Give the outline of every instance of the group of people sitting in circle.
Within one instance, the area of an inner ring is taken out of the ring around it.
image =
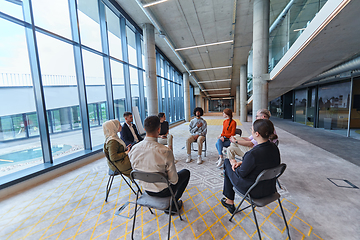
[[[156,116],[150,116],[145,119],[144,124],[146,135],[144,139],[139,134],[133,120],[133,115],[129,112],[124,113],[125,122],[122,126],[117,119],[106,121],[103,125],[105,140],[103,149],[107,159],[109,168],[114,171],[119,171],[130,179],[130,174],[133,169],[146,172],[160,172],[166,174],[170,183],[180,210],[183,204],[180,199],[188,184],[190,177],[190,171],[184,168],[177,173],[173,151],[173,137],[169,132],[169,124],[164,113],[160,113]],[[235,137],[236,122],[233,118],[231,109],[226,108],[223,112],[224,119],[222,132],[218,137],[216,144],[219,157],[216,163],[217,167],[224,168],[224,180],[222,205],[231,213],[235,211],[233,186],[237,188],[241,193],[245,194],[261,171],[278,166],[280,162],[280,153],[275,143],[277,136],[273,124],[269,119],[271,115],[269,111],[265,109],[257,111],[256,119],[251,128],[251,137]],[[202,118],[203,108],[196,107],[194,111],[195,118],[190,121],[189,128],[190,135],[186,141],[187,156],[186,163],[191,163],[191,143],[196,141],[198,145],[197,165],[202,163],[202,145],[206,139],[207,129],[207,121]],[[139,181],[143,189],[151,196],[166,197],[171,195],[166,183],[147,183]],[[259,198],[276,192],[275,180],[261,182],[252,191],[252,197]],[[226,146],[228,158],[224,159],[222,151]],[[242,159],[241,161],[235,160],[235,155],[239,155]],[[173,210],[171,214],[175,214],[177,210]],[[173,202],[172,209],[176,209]],[[121,137],[117,136],[120,131]],[[169,214],[168,209],[164,212]]]

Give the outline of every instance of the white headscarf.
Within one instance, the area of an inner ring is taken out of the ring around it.
[[[103,123],[103,130],[105,139],[105,143],[107,143],[111,140],[115,140],[117,141],[124,146],[125,150],[126,148],[126,146],[124,142],[119,137],[117,133],[120,126],[120,122],[116,119],[112,120],[110,120]]]

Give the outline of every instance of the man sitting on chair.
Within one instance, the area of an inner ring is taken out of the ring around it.
[[[131,145],[131,146],[143,140],[143,139],[139,134],[135,125],[135,124],[132,123],[133,119],[133,116],[131,112],[125,112],[124,114],[125,122],[122,127],[121,134],[121,138],[125,143],[125,144],[127,147],[130,143]]]
[[[160,172],[166,174],[171,185],[170,186],[175,194],[175,198],[178,204],[180,210],[182,206],[182,201],[180,199],[189,181],[190,175],[190,171],[186,169],[183,169],[177,173],[175,165],[173,152],[167,147],[157,142],[161,128],[160,127],[160,119],[156,116],[150,116],[145,119],[144,124],[146,135],[145,140],[137,144],[132,148],[128,155],[133,169],[146,172]],[[167,197],[171,196],[170,190],[168,188],[166,183],[148,183],[139,181],[144,190],[151,196],[163,197]],[[172,208],[172,209],[176,209],[174,202]],[[165,213],[169,213],[169,211],[165,211]],[[176,214],[176,211],[171,213]]]
[[[201,117],[203,114],[203,109],[200,107],[196,107],[193,112],[195,116],[195,118],[191,120],[189,126],[189,130],[191,135],[186,141],[187,156],[186,163],[192,162],[191,161],[191,143],[196,141],[198,145],[198,153],[197,164],[201,164],[202,162],[202,156],[201,158],[202,151],[202,147],[203,143],[205,140],[207,132],[207,122]]]

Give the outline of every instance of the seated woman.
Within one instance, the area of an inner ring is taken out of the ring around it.
[[[258,144],[244,154],[243,161],[237,162],[234,160],[229,161],[227,158],[224,163],[224,181],[223,194],[226,198],[221,199],[222,205],[227,208],[231,214],[235,211],[234,199],[235,193],[232,186],[235,186],[241,193],[245,194],[255,181],[257,177],[263,170],[272,168],[278,166],[280,163],[280,154],[276,145],[268,140],[277,139],[277,135],[274,134],[274,127],[271,121],[267,119],[258,119],[253,124],[251,131],[254,138]],[[267,196],[276,192],[276,180],[270,180],[261,182],[252,190],[251,197],[256,198],[260,198]]]
[[[130,173],[132,170],[131,164],[128,156],[128,152],[130,149],[131,144],[127,147],[123,141],[119,138],[118,133],[122,129],[121,125],[119,121],[115,119],[116,120],[110,120],[103,123],[103,129],[105,140],[103,150],[106,156],[108,163],[109,168],[114,171],[118,171],[109,161],[111,161],[121,172],[124,176],[130,177]]]
[[[172,150],[173,142],[173,137],[170,133],[169,135],[169,124],[166,120],[166,116],[165,113],[162,112],[158,114],[158,116],[160,120],[161,128],[160,133],[158,138],[158,142],[161,144],[169,146],[167,147]]]
[[[231,136],[235,136],[236,127],[236,123],[232,118],[232,110],[228,108],[225,108],[223,112],[223,117],[227,119],[223,121],[223,129],[221,134],[218,138],[217,143],[216,141],[216,146],[219,156],[219,158],[217,162],[217,167],[221,168],[223,165],[224,160],[223,159],[223,155],[222,153],[223,147],[229,147],[231,142],[229,140]]]

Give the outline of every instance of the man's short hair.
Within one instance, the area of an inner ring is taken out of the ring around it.
[[[153,115],[146,118],[144,122],[144,127],[146,132],[151,134],[156,132],[160,127],[160,120],[158,116]]]
[[[257,114],[261,114],[265,116],[269,119],[271,116],[271,114],[269,110],[265,109],[262,109],[258,110]]]
[[[158,115],[159,118],[161,118],[165,116],[165,113],[164,112],[160,112]]]
[[[124,118],[129,116],[133,114],[130,112],[124,112],[123,116]]]
[[[196,107],[193,112],[193,113],[196,117],[196,112],[199,111],[200,112],[200,116],[203,116],[203,109],[200,107]]]

